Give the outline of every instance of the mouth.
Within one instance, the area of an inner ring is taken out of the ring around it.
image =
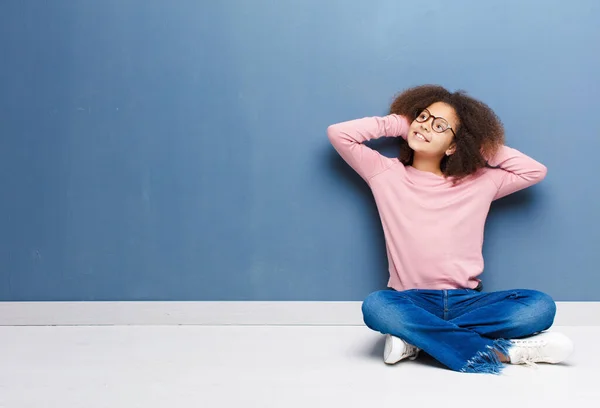
[[[414,132],[414,135],[417,140],[423,141],[427,143],[428,143],[431,141],[428,139],[422,134],[418,132]]]

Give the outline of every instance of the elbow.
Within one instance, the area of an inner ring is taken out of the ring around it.
[[[531,186],[539,183],[545,179],[547,174],[547,167],[539,163],[535,166],[536,167],[531,169],[527,174],[522,175],[527,184],[527,185]]]
[[[334,124],[327,127],[327,134],[328,138],[332,144],[333,144],[337,143],[335,142],[340,139],[340,130],[338,125]]]
[[[539,182],[545,179],[547,175],[548,170],[546,166],[542,164],[539,164],[538,175],[538,182]]]

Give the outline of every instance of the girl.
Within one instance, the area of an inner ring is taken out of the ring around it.
[[[452,93],[440,86],[426,85],[406,90],[395,99],[388,116],[365,118],[332,125],[328,129],[328,138],[341,156],[370,186],[376,202],[385,234],[390,276],[387,290],[374,292],[363,301],[362,310],[366,326],[387,335],[383,360],[391,365],[407,358],[414,359],[421,349],[454,371],[498,374],[505,364],[559,363],[569,356],[573,348],[571,341],[560,333],[542,332],[553,324],[557,306],[549,295],[534,290],[516,290],[484,293],[478,277],[483,271],[482,247],[485,221],[492,201],[540,182],[547,175],[545,166],[514,149],[504,146],[504,131],[501,122],[487,105],[460,92]],[[391,159],[366,146],[363,142],[384,136],[399,137],[401,145],[399,159]]]

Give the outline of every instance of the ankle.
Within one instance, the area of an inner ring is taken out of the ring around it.
[[[509,356],[506,355],[497,350],[494,350],[497,356],[501,363],[510,364],[510,360]]]

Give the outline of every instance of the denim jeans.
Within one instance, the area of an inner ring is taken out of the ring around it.
[[[541,292],[529,290],[515,290],[485,293],[470,289],[440,290],[427,290],[415,289],[405,291],[383,290],[372,293],[364,301],[362,307],[365,324],[370,328],[381,333],[394,335],[421,349],[452,370],[464,372],[499,373],[503,366],[495,351],[506,355],[511,345],[510,339],[527,337],[552,327],[557,307],[551,297]]]

